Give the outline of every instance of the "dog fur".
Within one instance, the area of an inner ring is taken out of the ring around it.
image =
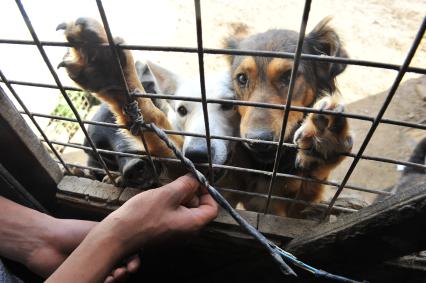
[[[285,137],[286,142],[295,142],[300,149],[286,148],[279,166],[279,172],[326,180],[332,169],[340,163],[343,158],[339,153],[351,151],[352,143],[346,119],[339,115],[312,114],[305,115],[301,112],[290,111],[289,120]],[[65,33],[67,40],[77,46],[69,51],[60,65],[66,68],[70,77],[84,89],[96,93],[98,97],[108,104],[118,124],[127,124],[129,121],[122,111],[127,102],[119,71],[111,61],[112,54],[109,48],[95,48],[92,43],[107,43],[106,35],[101,25],[92,19],[81,18],[76,21],[61,26]],[[289,76],[293,63],[291,59],[264,58],[248,56],[230,56],[232,82],[229,87],[223,78],[212,82],[215,88],[206,92],[214,97],[218,84],[225,82],[224,87],[234,91],[218,91],[222,96],[213,98],[229,98],[235,95],[237,99],[262,102],[285,104],[288,86]],[[335,77],[344,70],[345,66],[340,64],[309,61],[302,61],[297,75],[292,105],[339,111],[343,111],[343,107],[339,102],[336,95]],[[137,98],[139,106],[146,122],[152,122],[166,130],[180,129],[204,134],[200,103],[176,101],[166,103],[144,98]],[[212,134],[227,135],[239,130],[241,137],[272,141],[277,141],[284,113],[280,110],[240,106],[236,108],[241,118],[239,125],[236,115],[224,116],[222,122],[230,125],[226,132],[215,132],[217,120],[210,120]],[[228,156],[218,152],[213,153],[214,162],[224,163],[229,162],[233,165],[271,171],[276,147],[254,143],[237,143],[232,160],[228,162]],[[228,39],[228,48],[294,52],[298,35],[294,32],[286,30],[273,30],[243,39]],[[335,31],[329,27],[327,18],[316,26],[312,32],[307,35],[303,49],[304,53],[337,56],[347,56]],[[155,79],[154,85],[163,93],[200,97],[199,84],[196,80],[183,82],[178,76],[149,62],[150,69]],[[320,184],[288,178],[278,178],[273,190],[276,195],[314,202],[321,200],[323,188]],[[238,186],[248,191],[266,193],[269,178],[253,174],[239,175],[244,173],[235,172],[222,183],[232,188],[237,180]],[[183,138],[177,135],[169,135],[175,144],[196,162],[206,161],[206,147],[204,138]],[[130,51],[122,50],[120,54],[126,80],[130,90],[145,91],[140,80],[144,72],[138,71]],[[147,132],[145,136],[150,154],[160,157],[171,157],[172,153],[155,134]],[[291,205],[273,200],[270,210],[275,214],[299,217],[304,205]],[[255,198],[228,195],[232,204],[242,203],[245,208],[260,211],[266,201]],[[226,110],[229,106],[217,104],[209,104],[209,114],[221,109]],[[234,147],[221,142],[216,148],[221,151]],[[140,138],[136,138],[137,147],[141,149]],[[115,38],[116,43],[123,43],[123,39]]]
[[[284,141],[288,143],[294,142],[299,148],[285,148],[279,164],[279,172],[322,180],[326,180],[331,172],[343,159],[341,153],[350,151],[353,146],[346,117],[311,113],[306,115],[302,112],[290,111]],[[238,99],[253,102],[265,102],[282,105],[287,103],[287,95],[293,63],[293,59],[272,58],[236,55],[229,57],[234,90]],[[297,71],[293,93],[292,106],[312,107],[319,110],[332,110],[336,112],[343,112],[343,106],[339,101],[335,79],[337,75],[345,70],[344,64],[302,60]],[[284,114],[282,110],[245,106],[239,106],[238,110],[241,116],[240,136],[245,138],[278,142]],[[287,30],[270,30],[245,38],[230,37],[226,42],[228,48],[236,49],[289,52],[295,53],[299,33]],[[329,25],[330,18],[325,18],[307,35],[301,53],[321,55],[348,57],[337,34]],[[323,184],[284,178],[277,181],[273,189],[274,194],[310,202],[319,202],[322,198]],[[272,171],[277,146],[254,143],[244,143],[255,169]],[[272,205],[271,209],[274,213],[299,217],[304,205]],[[251,186],[257,192],[266,193],[270,177],[251,178],[260,184]],[[265,201],[245,202],[250,210],[258,210],[265,205]]]

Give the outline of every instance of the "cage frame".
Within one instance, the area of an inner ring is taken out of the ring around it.
[[[355,186],[347,184],[359,160],[363,159],[414,167],[421,169],[426,169],[426,165],[378,156],[371,156],[363,154],[377,127],[381,124],[386,124],[426,130],[426,125],[419,123],[415,123],[382,118],[406,72],[421,74],[426,74],[426,68],[410,67],[410,63],[424,35],[426,23],[425,17],[413,41],[404,61],[401,65],[321,55],[303,54],[301,48],[309,15],[311,0],[305,0],[298,43],[295,53],[263,51],[203,48],[201,5],[200,0],[194,0],[197,40],[197,47],[148,46],[140,45],[115,44],[101,0],[96,0],[97,7],[109,40],[109,44],[98,44],[98,48],[111,48],[115,62],[122,72],[120,59],[117,53],[118,49],[193,53],[198,55],[200,85],[201,89],[201,98],[148,93],[144,94],[130,94],[123,73],[122,78],[128,94],[137,97],[169,99],[199,102],[203,107],[203,115],[206,131],[206,135],[172,130],[164,131],[168,134],[175,134],[185,136],[193,136],[205,138],[208,146],[208,164],[197,164],[209,168],[211,181],[214,181],[213,168],[220,168],[228,170],[235,170],[271,176],[267,195],[259,194],[252,194],[267,198],[265,213],[267,213],[270,200],[274,198],[290,202],[296,202],[301,201],[273,196],[272,187],[276,177],[285,177],[332,186],[338,188],[328,206],[323,219],[329,216],[333,209],[351,212],[355,210],[334,206],[337,198],[345,188],[380,195],[393,196],[395,193]],[[333,111],[312,109],[308,107],[291,106],[291,100],[295,78],[291,76],[288,94],[288,101],[286,105],[273,104],[267,103],[217,99],[207,99],[205,87],[204,66],[203,54],[244,55],[294,59],[295,64],[292,70],[292,75],[297,69],[299,60],[310,60],[324,62],[332,62],[397,71],[397,75],[377,115],[373,116],[351,113],[337,113]],[[152,165],[155,159],[164,162],[178,162],[173,158],[162,158],[154,157],[147,151],[142,154],[133,154],[122,152],[113,152],[97,148],[88,134],[85,125],[90,124],[108,127],[125,128],[127,126],[108,123],[83,120],[65,91],[70,90],[80,91],[82,89],[63,85],[52,65],[44,49],[45,46],[72,47],[71,43],[63,42],[40,41],[21,1],[15,0],[26,25],[32,36],[32,40],[18,40],[0,39],[0,44],[35,45],[47,66],[56,84],[46,84],[23,81],[8,80],[0,68],[0,82],[6,86],[22,108],[21,115],[28,116],[42,136],[41,142],[46,143],[66,172],[71,175],[70,167],[78,167],[103,172],[114,182],[113,176],[120,174],[108,169],[101,154],[111,154],[148,159]],[[354,159],[341,182],[325,181],[281,173],[277,169],[282,147],[297,147],[293,144],[286,143],[282,140],[286,129],[286,120],[290,111],[299,111],[305,113],[322,113],[332,115],[341,115],[346,117],[370,122],[371,126],[357,153],[341,153]],[[209,124],[207,107],[208,103],[229,103],[235,105],[241,105],[279,109],[284,111],[284,116],[279,142],[273,142],[237,137],[211,135],[209,131]],[[222,139],[243,142],[250,142],[277,145],[277,150],[273,171],[264,171],[227,165],[212,164],[210,139]],[[15,90],[13,85],[19,85],[55,89],[59,89],[76,118],[69,118],[33,112],[29,110]],[[78,123],[90,145],[86,147],[80,144],[64,143],[49,139],[36,121],[35,117],[46,118]],[[55,144],[67,147],[72,147],[93,152],[103,168],[95,168],[81,165],[66,163],[54,147]],[[250,194],[233,188],[223,188],[221,189],[244,194]]]

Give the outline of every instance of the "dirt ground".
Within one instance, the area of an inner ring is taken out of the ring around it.
[[[423,19],[426,9],[426,1],[413,0],[401,1],[377,0],[351,1],[323,0],[313,1],[307,31],[311,30],[321,19],[329,15],[333,16],[332,25],[340,35],[351,58],[401,64]],[[114,33],[123,37],[130,44],[185,46],[196,46],[195,22],[193,1],[163,1],[150,2],[149,6],[146,1],[130,2],[103,1]],[[273,28],[299,29],[303,5],[303,1],[294,0],[288,1],[273,0],[269,1],[246,0],[246,1],[207,0],[202,2],[203,39],[205,48],[221,48],[223,39],[229,34],[235,25],[246,25],[250,34],[264,31]],[[396,76],[395,71],[355,66],[348,66],[345,72],[338,77],[338,84],[348,112],[375,116]],[[407,73],[385,116],[387,118],[420,123],[426,123],[426,78],[417,74]],[[390,125],[380,125],[366,151],[369,155],[406,160],[418,140],[426,135],[426,131],[409,129]],[[348,184],[377,189],[383,189],[393,185],[400,175],[396,165],[367,161],[361,161],[350,179]],[[184,54],[134,51],[136,58],[149,59],[182,75],[193,76],[198,74],[197,54]],[[350,122],[355,138],[354,152],[356,153],[371,123],[352,119]],[[227,68],[226,59],[221,55],[205,55],[206,74]],[[426,45],[424,39],[411,65],[426,68]],[[335,170],[331,179],[338,181],[342,179],[352,159],[348,157],[343,164]],[[82,160],[72,151],[67,150],[71,160]],[[371,194],[363,194],[361,198],[371,201],[375,197]],[[134,9],[128,9],[124,18],[121,8],[125,4]],[[137,16],[142,10],[145,17],[143,21]]]

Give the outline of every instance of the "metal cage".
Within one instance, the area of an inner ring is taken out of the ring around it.
[[[198,55],[200,85],[202,94],[201,98],[158,94],[133,94],[140,97],[193,101],[202,103],[206,135],[177,131],[166,131],[166,133],[187,136],[204,137],[207,142],[209,154],[208,164],[198,164],[208,168],[211,173],[213,168],[220,168],[270,176],[268,194],[251,193],[233,189],[224,189],[235,193],[252,195],[268,199],[264,210],[267,214],[271,198],[275,198],[290,202],[304,202],[299,200],[273,196],[272,188],[277,176],[291,178],[311,182],[316,182],[338,188],[331,201],[327,205],[321,204],[310,204],[316,206],[326,207],[326,217],[335,209],[350,212],[357,211],[349,208],[334,207],[336,200],[344,189],[356,190],[381,195],[390,195],[394,193],[379,190],[360,187],[346,184],[360,159],[403,165],[422,169],[426,169],[425,165],[383,157],[364,155],[365,150],[379,124],[388,124],[426,130],[425,124],[386,119],[383,117],[405,73],[410,72],[420,74],[426,74],[426,68],[410,67],[410,63],[423,37],[426,26],[426,17],[423,21],[402,65],[319,55],[301,54],[306,26],[309,16],[311,1],[306,0],[300,27],[298,45],[295,53],[203,48],[200,0],[194,0],[196,18],[197,48],[161,46],[147,46],[122,44],[118,45],[114,44],[106,15],[101,0],[96,0],[98,9],[109,40],[109,45],[98,46],[101,48],[112,48],[115,62],[121,67],[117,49],[195,53]],[[0,44],[36,45],[56,84],[54,85],[13,80],[9,80],[0,69],[0,78],[24,110],[20,113],[29,117],[43,137],[41,141],[46,143],[66,172],[72,174],[70,167],[84,168],[105,173],[114,181],[113,175],[119,175],[119,172],[114,172],[108,169],[101,155],[106,154],[144,158],[166,162],[178,162],[178,159],[152,157],[149,152],[141,155],[122,152],[115,152],[97,148],[88,135],[85,125],[90,124],[118,128],[123,128],[127,126],[83,120],[67,94],[66,90],[79,90],[79,88],[64,86],[61,82],[46,53],[44,47],[51,46],[69,47],[71,44],[63,42],[40,41],[23,5],[20,0],[15,0],[33,40],[18,40],[0,39]],[[341,182],[325,181],[276,172],[283,147],[295,147],[294,144],[284,143],[283,138],[286,131],[289,110],[307,113],[324,113],[334,115],[342,115],[349,118],[372,122],[370,128],[358,152],[344,155],[354,159]],[[291,104],[295,79],[295,73],[301,60],[308,60],[324,62],[335,62],[372,68],[379,68],[397,71],[397,75],[377,115],[373,117],[354,113],[338,113],[331,111],[293,106]],[[206,99],[204,75],[204,54],[218,54],[245,55],[295,59],[288,92],[288,100],[287,105],[216,99]],[[210,135],[207,105],[211,103],[224,103],[278,109],[285,111],[279,141],[274,142],[227,136]],[[222,139],[236,141],[242,141],[277,145],[277,149],[273,171],[264,171],[212,163],[210,143],[211,139]],[[15,90],[13,85],[20,85],[44,88],[59,89],[76,118],[70,118],[39,113],[30,112]],[[90,148],[79,144],[65,143],[49,139],[37,122],[34,117],[40,117],[78,123],[90,145]],[[94,168],[82,165],[66,163],[53,145],[58,145],[93,151],[103,168]],[[211,182],[214,176],[210,174]],[[123,83],[126,83],[123,76]]]

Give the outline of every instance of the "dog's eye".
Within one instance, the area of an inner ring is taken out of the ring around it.
[[[291,76],[291,70],[289,70],[282,74],[280,78],[280,82],[285,85],[289,85]]]
[[[230,103],[222,103],[221,106],[220,106],[223,111],[228,111],[233,109],[234,108],[234,104]]]
[[[242,73],[237,75],[237,80],[240,85],[245,86],[247,84],[248,80],[247,76],[244,74]]]
[[[187,115],[187,109],[183,106],[179,106],[177,110],[180,116],[184,116]]]

